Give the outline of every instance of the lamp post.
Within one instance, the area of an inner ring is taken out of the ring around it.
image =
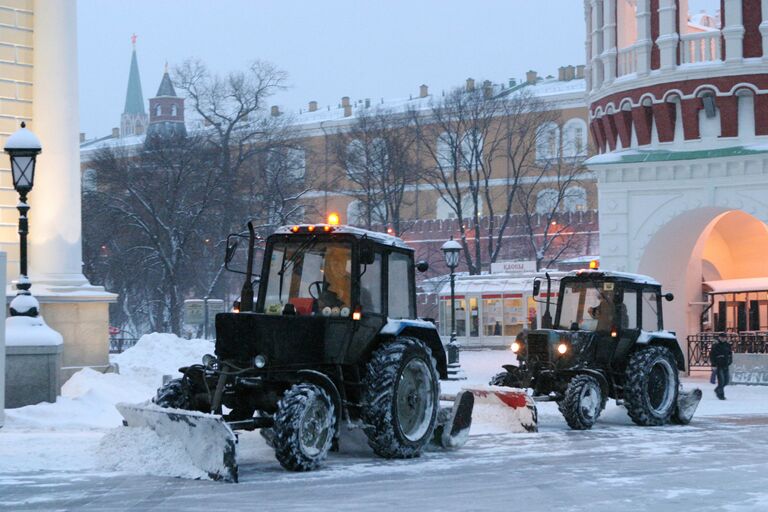
[[[460,347],[457,341],[455,314],[455,268],[458,266],[460,254],[462,248],[461,244],[454,240],[451,235],[451,239],[443,244],[441,248],[443,252],[446,264],[450,270],[451,306],[451,329],[450,340],[448,344],[448,374],[449,378],[457,379],[462,378],[459,360],[459,353]]]
[[[4,148],[5,152],[10,155],[12,175],[14,188],[19,194],[21,200],[17,206],[19,214],[20,258],[20,275],[16,286],[18,295],[30,295],[31,282],[28,277],[27,264],[27,247],[28,219],[27,214],[30,208],[27,202],[27,195],[33,188],[36,158],[41,151],[41,145],[39,139],[30,130],[26,129],[26,124],[22,121],[21,128],[9,137]]]

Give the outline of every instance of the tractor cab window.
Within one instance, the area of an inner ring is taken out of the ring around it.
[[[658,293],[654,291],[649,291],[647,290],[642,292],[642,329],[651,332],[659,330],[659,317],[658,312],[660,299]]]
[[[620,326],[625,329],[638,329],[637,290],[625,289],[623,295],[623,303],[620,307],[620,311],[623,313]]]
[[[414,307],[410,293],[409,278],[410,280],[410,269],[412,265],[411,259],[407,255],[400,253],[393,252],[389,254],[388,269],[388,316],[392,318],[412,318],[415,314]]]
[[[360,305],[363,313],[382,313],[381,273],[382,271],[382,254],[376,253],[374,263],[361,266],[360,293]]]
[[[351,312],[351,247],[348,243],[328,242],[320,242],[313,238],[274,243],[271,257],[263,312],[270,314],[278,314],[289,312],[301,315],[349,316]]]
[[[575,282],[564,284],[559,314],[558,329],[575,329],[589,331],[609,331],[614,324],[615,305],[614,300],[614,283],[606,282]]]

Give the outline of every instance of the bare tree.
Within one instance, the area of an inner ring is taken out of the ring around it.
[[[572,216],[564,214],[571,210],[569,202],[579,199],[578,194],[582,190],[579,186],[583,169],[583,158],[571,158],[562,156],[562,151],[558,150],[555,156],[540,163],[539,171],[531,180],[520,187],[517,196],[522,212],[524,233],[537,266],[537,270],[550,266],[572,247],[576,238],[573,233]]]
[[[119,294],[123,325],[140,335],[148,329],[181,334],[183,299],[195,291],[198,274],[206,269],[205,241],[219,229],[222,198],[220,172],[211,160],[216,156],[198,139],[192,137],[169,140],[165,143],[143,148],[134,154],[119,149],[107,148],[100,150],[91,164],[96,174],[98,187],[85,193],[84,210],[87,218],[85,244],[90,255],[98,254],[88,267],[95,275],[91,277]]]
[[[466,263],[470,274],[479,274],[484,266],[496,261],[502,249],[511,218],[519,203],[516,197],[521,185],[540,171],[535,164],[536,135],[537,127],[550,121],[555,116],[538,97],[525,90],[496,94],[487,81],[482,89],[468,91],[457,88],[439,101],[432,104],[428,113],[416,113],[415,120],[423,147],[433,168],[432,172],[427,174],[429,181],[456,217]]]
[[[387,109],[359,109],[351,127],[338,131],[333,140],[333,150],[337,160],[346,170],[346,177],[355,187],[347,192],[356,199],[359,213],[366,228],[371,228],[375,224],[382,224],[392,227],[399,235],[409,228],[403,214],[403,209],[411,204],[405,199],[408,187],[417,183],[422,179],[424,171],[417,152],[417,136],[412,124],[412,116],[396,113]]]

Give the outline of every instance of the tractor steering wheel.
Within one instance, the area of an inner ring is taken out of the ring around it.
[[[308,292],[311,298],[318,301],[323,291],[324,281],[316,281],[311,283],[308,287]],[[313,293],[313,288],[316,288],[317,294]]]

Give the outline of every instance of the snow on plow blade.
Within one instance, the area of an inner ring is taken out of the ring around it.
[[[207,473],[211,479],[237,483],[238,471],[236,455],[236,436],[221,416],[186,410],[165,408],[150,403],[142,404],[132,404],[118,403],[116,407],[125,420],[125,424],[130,427],[146,427],[152,429],[161,437],[167,437],[179,440],[194,465]]]
[[[493,386],[473,388],[464,389],[474,394],[476,416],[487,416],[495,422],[503,423],[512,433],[538,432],[537,421],[537,410],[534,401],[524,390]]]
[[[701,389],[696,388],[690,391],[686,391],[680,390],[677,401],[677,406],[673,415],[673,421],[678,424],[687,425],[691,421],[696,410],[703,396]]]

